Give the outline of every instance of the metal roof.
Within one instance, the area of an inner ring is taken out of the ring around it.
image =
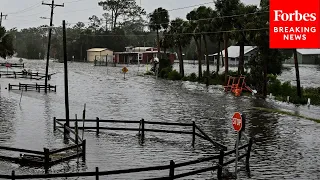
[[[320,49],[297,49],[297,52],[303,55],[307,55],[309,54],[312,55],[310,54],[314,55],[315,54],[320,55]]]
[[[231,46],[229,47],[228,48],[228,57],[233,58],[238,58],[240,55],[240,46]],[[244,54],[245,54],[251,51],[257,47],[255,46],[244,46]],[[223,57],[225,57],[225,52],[224,50],[220,51],[222,52]],[[208,55],[210,56],[215,56],[219,54],[217,53],[213,54]]]
[[[90,49],[86,50],[89,52],[101,52],[107,50],[113,51],[107,48],[92,48]]]

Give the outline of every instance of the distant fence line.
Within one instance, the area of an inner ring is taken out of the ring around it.
[[[24,90],[26,91],[35,90],[39,92],[40,92],[41,89],[45,90],[46,87],[49,91],[57,92],[56,91],[56,84],[55,86],[48,84],[47,87],[45,85],[37,84],[38,83],[34,84],[25,84],[19,83],[18,85],[14,85],[9,83],[8,85],[8,89],[9,91],[12,90]],[[16,87],[18,89],[13,89]]]

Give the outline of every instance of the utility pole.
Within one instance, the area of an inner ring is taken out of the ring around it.
[[[7,15],[3,15],[2,11],[1,13],[0,18],[0,28],[2,25],[2,20],[4,16],[6,20]]]
[[[48,75],[48,70],[50,54],[51,37],[53,25],[52,23],[53,19],[53,14],[54,14],[53,12],[54,8],[58,6],[63,7],[64,7],[64,4],[60,5],[56,4],[54,4],[54,0],[52,0],[52,3],[50,4],[42,2],[42,5],[47,5],[51,7],[51,15],[50,20],[49,35],[48,35],[49,37],[48,44],[47,57],[46,68],[45,85],[45,93],[47,93]]]

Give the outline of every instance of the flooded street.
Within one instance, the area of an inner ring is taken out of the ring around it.
[[[251,97],[235,97],[231,94],[225,94],[218,86],[206,88],[204,85],[190,82],[170,81],[155,78],[151,76],[141,76],[147,67],[128,66],[129,71],[125,80],[120,72],[123,66],[113,67],[95,67],[90,64],[69,62],[69,91],[70,117],[81,117],[84,103],[87,107],[86,116],[89,120],[98,117],[102,119],[137,120],[172,122],[190,123],[194,121],[213,139],[225,145],[230,149],[234,147],[236,135],[231,124],[231,117],[235,111],[244,112],[247,117],[246,134],[255,138],[254,150],[250,159],[252,179],[320,179],[320,124],[300,118],[254,110],[251,107],[276,107],[319,119],[320,113],[320,108],[313,106],[309,107],[303,106],[298,107],[284,103],[275,102],[270,100],[264,101]],[[139,144],[137,132],[113,131],[101,131],[100,136],[96,137],[95,132],[85,132],[84,136],[87,141],[87,154],[85,164],[80,160],[79,164],[74,160],[54,166],[50,169],[50,173],[94,171],[96,166],[102,171],[162,165],[168,165],[170,160],[177,162],[182,162],[207,156],[219,152],[213,146],[197,138],[194,149],[191,145],[192,135],[186,135],[146,132],[146,139],[144,145]],[[53,117],[65,118],[64,99],[64,88],[63,63],[50,63],[49,73],[58,72],[54,74],[48,84],[57,85],[57,93],[51,92],[47,94],[29,91],[25,92],[17,91],[7,91],[8,84],[29,83],[45,83],[41,81],[25,79],[15,79],[1,78],[0,107],[0,145],[43,151],[43,147],[53,148],[64,147],[62,134],[58,132],[53,132]],[[301,66],[300,73],[302,86],[309,86],[316,87],[320,86],[320,68],[315,66]],[[37,174],[44,173],[43,169],[24,167],[7,162],[0,161],[0,174],[10,174],[13,169],[18,174]],[[166,176],[169,171],[153,171],[143,173],[127,174],[119,176],[101,177],[101,179],[139,179]],[[25,61],[26,68],[34,71],[45,72],[45,61]],[[216,179],[216,173],[208,172],[188,177],[187,179]],[[284,72],[280,79],[294,81],[294,67]],[[197,72],[197,66],[185,65],[186,73]],[[239,175],[241,179],[249,179],[243,169]],[[189,169],[179,168],[176,173],[185,172]],[[234,172],[234,164],[230,164],[228,169]],[[212,163],[201,163],[205,167],[212,166]],[[187,168],[200,168],[199,165]],[[240,168],[245,165],[240,161]],[[0,153],[8,153],[2,150]],[[176,70],[179,65],[175,64]]]

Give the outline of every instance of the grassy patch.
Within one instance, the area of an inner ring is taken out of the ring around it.
[[[316,119],[308,117],[302,115],[298,115],[290,112],[277,109],[264,108],[260,107],[253,107],[252,109],[260,110],[263,111],[272,113],[276,113],[292,116],[302,118],[313,121],[319,123],[320,123],[320,120],[318,119]]]

